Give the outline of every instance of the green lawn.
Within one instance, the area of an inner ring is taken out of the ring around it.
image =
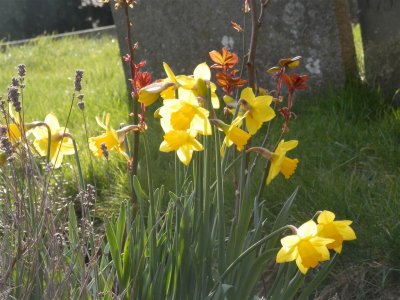
[[[33,44],[27,44],[20,47],[10,48],[0,53],[0,65],[2,66],[0,76],[0,86],[4,99],[12,77],[16,75],[16,66],[22,63],[26,65],[27,71],[24,101],[25,121],[43,120],[48,113],[52,112],[56,114],[62,127],[67,120],[68,112],[70,108],[74,84],[75,69],[84,69],[83,89],[85,104],[85,116],[89,137],[101,134],[102,130],[96,123],[95,117],[107,112],[111,114],[111,123],[114,128],[118,128],[122,123],[126,123],[128,118],[127,92],[116,38],[105,36],[97,39],[83,38],[65,38],[57,40],[43,38]],[[108,162],[104,160],[93,161],[94,169],[94,175],[89,170],[91,165],[87,147],[83,114],[75,104],[67,127],[75,137],[79,146],[81,159],[87,181],[96,183],[103,207],[116,207],[113,203],[129,198],[126,180],[126,163],[114,157]],[[67,182],[71,180],[70,168],[63,168]],[[154,161],[161,161],[165,155],[160,155],[154,150]],[[158,135],[153,141],[155,145],[161,143],[162,136]],[[75,163],[74,156],[66,157],[65,162]],[[76,183],[69,186],[74,191],[77,186],[77,179],[73,179]],[[153,131],[161,127],[150,126]],[[150,124],[155,123],[149,120]]]
[[[293,224],[298,225],[312,216],[313,211],[325,209],[336,211],[338,219],[352,219],[358,237],[357,241],[346,244],[334,275],[335,280],[328,286],[339,291],[347,291],[348,295],[358,295],[360,300],[369,295],[383,295],[385,289],[391,291],[390,284],[400,277],[400,242],[397,238],[400,233],[399,213],[400,209],[400,120],[396,119],[391,107],[383,101],[378,93],[368,91],[361,83],[351,83],[345,89],[328,91],[323,95],[310,97],[297,102],[295,108],[298,118],[291,123],[291,129],[285,139],[299,139],[299,147],[290,153],[292,157],[298,157],[301,162],[292,180],[276,179],[266,190],[264,198],[269,204],[271,216],[276,213],[285,199],[299,185],[300,190],[293,209]],[[89,136],[98,134],[102,131],[96,124],[94,117],[108,111],[112,117],[111,122],[115,128],[127,120],[127,96],[116,39],[106,36],[98,39],[68,38],[57,40],[43,39],[36,43],[0,51],[0,87],[4,99],[9,81],[16,73],[15,66],[23,62],[27,67],[26,90],[24,94],[25,115],[27,120],[41,120],[51,111],[57,115],[61,124],[65,123],[71,100],[76,69],[84,69],[83,92],[85,96],[86,107],[85,111]],[[82,113],[75,105],[68,126],[78,141],[87,181],[96,184],[99,192],[99,207],[109,210],[128,196],[125,162],[117,160],[116,156],[109,162],[102,160],[94,162],[94,174],[90,173],[90,161],[85,142],[86,138]],[[162,138],[159,125],[149,119],[152,152],[151,160],[154,167],[163,172],[156,172],[156,186],[162,184],[173,186],[173,155],[157,152]],[[76,190],[75,180],[69,168],[64,168],[70,193],[67,197],[74,198],[72,191]],[[66,160],[73,165],[74,161],[72,156]],[[142,167],[139,163],[139,174]],[[148,118],[152,120],[150,111]]]

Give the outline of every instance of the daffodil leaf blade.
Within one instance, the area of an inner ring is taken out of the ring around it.
[[[134,176],[133,180],[133,184],[136,196],[137,196],[139,203],[140,204],[144,204],[148,201],[148,197],[146,193],[143,190],[140,183],[138,178],[136,177],[138,176]]]
[[[320,285],[330,272],[334,265],[337,259],[338,255],[335,253],[331,260],[323,264],[322,268],[317,272],[312,280],[306,284],[302,292],[297,299],[300,300],[305,300],[309,298],[309,297],[315,290]]]
[[[290,197],[287,199],[276,219],[272,229],[272,231],[274,231],[286,225],[289,216],[289,212],[298,192],[299,187],[297,187]],[[275,247],[277,242],[278,242],[279,236],[274,236],[268,241],[267,246],[268,249],[273,248]]]

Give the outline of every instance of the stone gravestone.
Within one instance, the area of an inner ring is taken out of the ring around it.
[[[355,70],[355,54],[346,0],[290,0],[284,1],[272,0],[267,8],[263,25],[259,34],[256,63],[260,85],[269,89],[273,88],[270,77],[264,71],[275,65],[280,58],[291,57],[299,55],[303,57],[301,66],[297,72],[309,74],[311,87],[315,90],[332,85],[339,86],[344,83],[346,72]],[[237,53],[241,58],[248,51],[249,35],[245,39],[245,46],[242,42],[242,35],[233,29],[230,22],[234,21],[250,31],[250,15],[244,20],[242,9],[244,0],[217,1],[213,0],[192,1],[184,0],[146,0],[140,2],[131,13],[133,24],[133,40],[139,42],[140,46],[135,60],[144,59],[148,62],[147,69],[153,72],[155,78],[165,77],[161,62],[167,62],[176,74],[191,74],[196,65],[205,61],[209,63],[208,52],[215,49],[221,51],[222,46]],[[126,26],[123,9],[113,10],[114,20],[116,25],[122,54],[128,53],[126,38]],[[341,42],[346,42],[351,44],[342,48]]]
[[[26,5],[25,1],[19,1],[19,3],[16,1],[4,1],[1,3],[0,16],[0,40],[10,40],[10,37],[12,37],[13,33],[22,33],[24,29],[24,24],[26,20]],[[20,37],[20,35],[17,36]]]
[[[392,96],[395,89],[400,88],[400,1],[396,0],[358,0],[359,17],[362,33],[364,48],[365,70],[368,83],[379,85],[386,94]]]
[[[51,34],[56,32],[59,33],[92,28],[111,24],[112,20],[109,8],[101,8],[96,0],[70,0],[66,1],[44,0],[39,1],[21,0],[7,1],[0,1],[0,41],[13,41],[30,38],[46,33]]]

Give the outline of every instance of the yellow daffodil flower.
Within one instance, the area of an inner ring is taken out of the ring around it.
[[[56,168],[60,168],[64,155],[71,155],[75,153],[72,139],[63,135],[64,133],[68,133],[68,129],[64,127],[60,127],[58,120],[54,114],[51,113],[46,116],[44,121],[50,129],[51,133],[50,155],[50,159],[55,169]],[[36,127],[32,132],[35,138],[33,144],[39,155],[43,156],[47,156],[48,146],[48,131],[46,127],[40,126],[42,127]]]
[[[218,126],[224,131],[225,135],[226,135],[220,150],[221,155],[223,156],[225,151],[225,147],[229,147],[234,144],[235,144],[238,151],[242,151],[247,143],[251,136],[248,132],[245,131],[240,128],[243,118],[244,117],[238,117],[230,124],[232,125],[228,125],[220,121]]]
[[[43,122],[37,122],[37,121],[30,123],[22,124],[18,113],[16,112],[12,103],[9,103],[9,108],[8,113],[10,118],[8,126],[7,125],[6,135],[10,140],[12,144],[15,144],[19,142],[22,137],[22,131],[24,131],[25,135],[28,136],[33,128],[44,125],[41,123]]]
[[[8,125],[6,137],[7,136],[10,140],[13,144],[17,142],[17,141],[21,139],[21,132],[17,124],[12,123]]]
[[[278,263],[290,262],[295,260],[297,266],[302,273],[306,274],[309,268],[315,268],[319,262],[325,261],[330,259],[330,254],[327,245],[333,242],[334,239],[324,238],[317,235],[317,224],[311,220],[301,225],[297,230],[297,234],[284,237],[281,240],[282,247],[277,254],[276,261]]]
[[[88,141],[89,141],[89,149],[91,150],[95,157],[99,158],[104,155],[104,150],[102,149],[102,145],[106,146],[107,151],[112,151],[117,153],[123,156],[127,159],[129,159],[129,157],[125,151],[124,145],[124,141],[127,130],[122,129],[118,130],[114,130],[110,125],[110,115],[108,112],[105,117],[105,121],[104,123],[96,116],[96,120],[99,126],[105,130],[105,133],[95,137],[90,137]]]
[[[141,89],[140,88],[138,102],[142,103],[146,106],[150,106],[152,104],[159,98],[161,93],[166,90],[170,90],[172,87],[173,96],[174,94],[174,87],[173,89],[174,84],[170,82],[162,81],[158,81],[146,86]]]
[[[178,76],[177,79],[181,87],[178,90],[179,98],[191,101],[197,100],[199,96],[206,98],[205,91],[200,90],[200,81],[207,82],[210,84],[211,96],[211,103],[214,109],[218,109],[220,106],[218,97],[216,94],[216,86],[214,83],[210,82],[211,78],[211,73],[210,69],[205,62],[198,65],[195,69],[192,76]]]
[[[162,106],[158,112],[161,117],[161,124],[165,132],[168,132],[172,130],[188,130],[195,131],[204,135],[211,135],[211,127],[210,123],[208,119],[209,111],[203,108],[199,107],[197,103],[193,104],[192,102],[185,101],[177,99],[169,99],[164,101],[164,105]]]
[[[329,238],[335,240],[327,245],[328,249],[333,249],[336,253],[341,253],[343,241],[355,240],[356,236],[354,230],[348,225],[351,225],[353,221],[347,220],[334,221],[336,215],[332,212],[324,210],[319,215],[317,220],[318,224],[318,235],[325,238]]]
[[[284,140],[281,140],[276,149],[272,154],[270,159],[271,161],[270,169],[268,174],[266,182],[268,186],[272,180],[280,173],[284,174],[285,179],[289,179],[292,175],[297,167],[299,160],[297,159],[293,159],[286,157],[286,153],[291,150],[298,146],[298,140],[293,140],[285,142]]]
[[[165,71],[167,75],[167,78],[155,82],[140,89],[139,94],[138,102],[142,103],[146,106],[153,104],[161,95],[163,99],[168,99],[175,98],[175,90],[179,88],[182,84],[177,81],[182,76],[175,76],[175,75],[167,63],[164,62],[163,65]]]
[[[247,112],[246,121],[246,127],[250,134],[254,135],[257,131],[261,127],[263,123],[272,120],[275,116],[275,112],[270,106],[273,99],[273,96],[266,95],[255,97],[253,90],[249,87],[242,90],[240,98],[241,102],[241,107],[244,113]]]
[[[198,97],[201,96],[205,98],[204,92],[199,87],[199,81],[209,82],[211,78],[211,71],[206,63],[199,64],[195,69],[192,76],[180,75],[175,75],[167,63],[163,62],[163,66],[168,78],[158,81],[143,88],[139,92],[139,97],[138,101],[148,106],[155,102],[160,95],[164,100],[176,98],[175,90],[178,90],[179,98],[191,102],[198,102]],[[210,81],[211,95],[211,100],[213,108],[218,109],[219,107],[219,100],[216,94],[216,85]]]
[[[161,144],[159,150],[162,152],[167,152],[176,151],[179,159],[184,164],[188,166],[192,158],[193,151],[202,151],[203,147],[201,143],[197,141],[193,135],[186,131],[170,131],[164,135],[164,140]]]
[[[21,132],[21,127],[20,129],[21,124],[19,116],[20,115],[16,112],[12,103],[9,103],[9,108],[8,112],[12,123],[9,124],[7,130],[7,136],[13,144],[20,140],[22,135]]]

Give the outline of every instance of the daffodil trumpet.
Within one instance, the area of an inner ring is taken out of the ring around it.
[[[237,117],[230,125],[226,124],[220,120],[216,119],[213,119],[213,124],[217,126],[221,130],[225,133],[225,138],[220,149],[221,156],[224,156],[225,152],[225,147],[229,147],[235,143],[237,151],[242,151],[247,144],[251,136],[251,134],[240,128],[242,121],[245,116]]]

